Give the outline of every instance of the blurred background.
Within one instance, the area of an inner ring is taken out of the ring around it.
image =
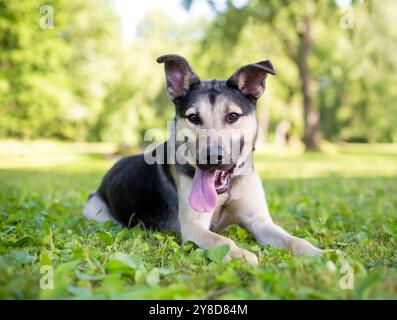
[[[260,122],[259,140],[261,144],[300,145],[309,150],[317,150],[326,142],[397,142],[397,54],[397,35],[394,28],[397,17],[397,2],[392,0],[380,1],[339,1],[213,0],[154,0],[140,1],[118,0],[50,0],[46,1],[20,0],[0,0],[0,138],[28,140],[45,139],[84,142],[116,142],[119,147],[132,147],[143,146],[143,134],[147,128],[166,128],[166,120],[172,118],[173,109],[164,89],[163,67],[155,62],[157,57],[166,53],[177,53],[186,57],[202,79],[229,77],[239,66],[269,58],[275,67],[278,76],[268,78],[267,91],[259,103],[258,111]]]

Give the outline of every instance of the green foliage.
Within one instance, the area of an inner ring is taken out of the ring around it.
[[[194,19],[183,25],[164,13],[156,10],[148,13],[139,24],[133,44],[125,44],[120,37],[120,22],[109,0],[87,1],[52,0],[46,1],[0,0],[0,137],[14,137],[27,139],[54,138],[78,141],[114,141],[120,144],[138,145],[143,143],[143,133],[149,128],[166,129],[166,120],[173,117],[173,109],[164,89],[163,67],[156,64],[155,60],[159,55],[172,52],[185,55],[202,78],[226,78],[241,65],[268,58],[272,60],[278,74],[268,81],[268,90],[258,106],[264,136],[267,126],[272,133],[280,121],[287,120],[293,124],[292,134],[300,136],[303,131],[301,76],[299,70],[300,30],[302,17],[310,17],[313,43],[308,62],[308,70],[311,80],[310,90],[314,105],[321,115],[321,129],[324,139],[331,140],[386,142],[396,141],[397,97],[393,86],[396,81],[396,58],[397,40],[393,27],[396,16],[396,3],[392,1],[353,1],[353,29],[341,29],[340,20],[344,14],[334,1],[283,1],[253,0],[242,6],[235,6],[233,1],[226,1],[225,9],[217,12],[214,20]],[[54,8],[54,29],[41,29],[39,24],[45,15],[39,10],[45,4]],[[195,1],[182,1],[186,9]],[[218,8],[210,1],[212,10]]]
[[[80,140],[88,138],[91,126],[95,123],[98,112],[106,93],[103,88],[110,79],[114,63],[113,56],[120,42],[118,34],[118,22],[106,0],[80,2],[60,0],[46,1],[0,1],[0,6],[2,13],[0,20],[0,45],[1,49],[0,64],[0,93],[2,97],[0,104],[0,135],[26,138],[53,137]],[[44,5],[52,6],[54,14],[54,28],[42,29],[40,23],[45,17],[45,13],[40,13],[40,8]],[[102,72],[97,72],[100,64]]]
[[[300,33],[303,17],[310,20],[312,32],[312,49],[310,53],[308,70],[311,80],[310,91],[315,107],[321,115],[321,131],[325,139],[332,140],[393,142],[396,138],[396,111],[397,99],[393,85],[396,81],[396,62],[397,39],[393,33],[393,22],[397,17],[396,3],[392,1],[377,2],[373,1],[362,2],[353,2],[351,9],[352,29],[342,29],[340,22],[346,13],[332,1],[284,1],[252,0],[241,8],[233,6],[233,1],[229,1],[227,9],[218,13],[217,17],[209,26],[201,47],[195,54],[200,57],[201,67],[211,76],[227,76],[241,64],[266,59],[271,59],[278,75],[268,81],[269,90],[265,95],[265,100],[260,101],[260,108],[270,115],[263,125],[273,131],[276,125],[282,120],[287,120],[293,124],[293,135],[303,135],[303,118],[300,65]],[[227,60],[224,56],[225,51],[229,52]],[[192,1],[186,1],[184,5],[189,6]]]
[[[216,246],[207,251],[207,255],[210,260],[218,264],[221,264],[223,260],[229,251],[230,249],[228,245],[222,245],[220,246]]]
[[[384,231],[394,238],[396,239],[397,237],[397,229],[396,225],[389,223],[385,224],[383,226]]]
[[[263,179],[269,205],[274,220],[294,235],[305,238],[323,248],[341,249],[345,255],[330,254],[323,257],[295,257],[285,250],[266,247],[260,248],[249,233],[235,225],[221,232],[242,247],[259,255],[259,267],[253,267],[240,260],[221,263],[227,249],[221,246],[206,251],[189,242],[182,245],[179,234],[146,230],[138,226],[127,229],[109,222],[102,224],[84,220],[81,211],[89,192],[96,188],[103,174],[115,162],[104,157],[109,148],[98,145],[51,144],[49,148],[37,143],[25,156],[1,141],[0,174],[0,298],[19,299],[237,299],[397,299],[396,191],[397,149],[395,145],[383,146],[365,146],[349,145],[330,153],[283,154],[259,152],[256,156],[256,163]],[[49,265],[54,269],[54,290],[40,289],[41,267]],[[341,289],[340,283],[345,263],[354,270],[354,289]],[[42,155],[47,158],[46,168],[42,167]]]

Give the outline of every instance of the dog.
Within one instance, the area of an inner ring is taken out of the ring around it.
[[[159,57],[156,62],[164,64],[167,92],[175,107],[175,116],[169,139],[149,152],[123,158],[116,163],[106,174],[96,192],[91,194],[84,208],[84,214],[86,218],[102,222],[109,220],[128,226],[134,225],[140,222],[147,228],[180,232],[183,242],[190,241],[205,249],[220,245],[227,245],[231,248],[224,260],[228,261],[233,258],[241,258],[253,265],[259,264],[257,256],[249,251],[238,247],[231,239],[216,233],[231,224],[236,224],[249,231],[260,245],[269,245],[279,248],[286,248],[298,255],[304,254],[319,255],[332,250],[322,250],[314,246],[307,241],[291,235],[274,223],[269,213],[261,181],[253,166],[252,158],[257,134],[258,125],[256,115],[257,101],[265,90],[265,81],[268,75],[276,75],[272,63],[268,60],[242,66],[227,80],[200,80],[185,58],[178,55],[171,54]]]

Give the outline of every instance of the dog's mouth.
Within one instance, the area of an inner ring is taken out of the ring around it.
[[[217,195],[227,192],[229,190],[231,183],[231,177],[234,170],[234,166],[226,171],[214,169],[215,170],[204,170],[197,168],[193,179],[193,183],[191,192],[189,198],[189,202],[193,209],[199,212],[211,212],[215,209],[217,201]]]
[[[231,181],[231,176],[233,172],[234,168],[233,166],[232,168],[226,171],[216,170],[215,171],[215,179],[214,183],[215,189],[218,195],[226,192],[229,190]]]

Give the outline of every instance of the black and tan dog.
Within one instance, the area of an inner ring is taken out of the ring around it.
[[[98,190],[91,195],[84,209],[84,214],[87,218],[102,221],[111,220],[128,226],[141,221],[147,227],[161,230],[170,229],[181,233],[183,241],[189,240],[206,249],[219,245],[227,244],[231,247],[226,259],[235,258],[243,258],[251,264],[257,264],[258,260],[255,254],[238,247],[232,240],[215,232],[235,222],[252,233],[260,245],[267,244],[281,248],[287,248],[298,254],[306,253],[316,255],[322,254],[325,250],[318,249],[305,240],[292,236],[275,224],[269,214],[261,181],[252,164],[252,154],[257,134],[256,102],[265,90],[265,80],[268,74],[276,74],[270,61],[263,61],[241,67],[226,81],[217,80],[201,81],[184,58],[177,55],[165,55],[158,58],[157,62],[165,64],[166,84],[168,93],[175,106],[175,117],[170,139],[153,151],[138,155],[124,158],[117,162],[105,176]]]

